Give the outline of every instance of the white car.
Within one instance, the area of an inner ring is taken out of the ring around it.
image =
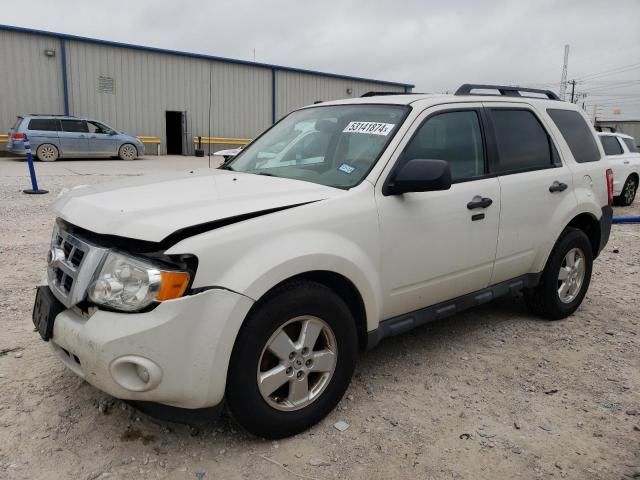
[[[55,204],[57,215],[48,262],[48,284],[38,287],[32,318],[39,332],[69,369],[98,388],[118,398],[151,402],[191,409],[226,403],[238,422],[255,435],[277,439],[305,430],[327,415],[341,399],[350,382],[359,349],[371,348],[383,339],[504,295],[523,294],[529,308],[546,319],[557,320],[572,314],[582,302],[590,282],[593,260],[608,241],[612,215],[613,177],[593,129],[577,106],[559,101],[552,92],[512,87],[463,85],[455,95],[406,94],[327,102],[296,110],[265,132],[222,169],[126,180],[76,189],[62,196]],[[300,124],[311,124],[329,137],[322,151],[301,149],[296,164],[262,167],[265,154],[279,149],[283,138],[297,139]],[[492,88],[503,95],[473,95],[476,88]],[[323,161],[304,164],[306,154]],[[526,97],[530,92],[548,99]]]
[[[625,134],[613,132],[601,132],[599,136],[609,163],[614,175],[614,204],[622,206],[628,206],[632,204],[635,198],[639,183],[640,173],[640,155],[634,138]]]

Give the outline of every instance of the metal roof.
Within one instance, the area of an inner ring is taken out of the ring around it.
[[[98,39],[68,34],[0,24],[0,31],[9,31],[33,34],[57,38],[63,40],[71,40],[100,45],[110,46],[164,54],[174,55],[220,62],[265,68],[282,71],[310,74],[327,77],[359,81],[363,81],[396,86],[407,88],[414,88],[416,85],[405,83],[388,81],[359,77],[291,67],[273,64],[249,61],[216,56],[159,48],[125,43]]]

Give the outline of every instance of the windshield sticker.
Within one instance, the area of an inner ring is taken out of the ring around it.
[[[343,131],[345,133],[359,133],[377,135],[387,136],[395,126],[395,124],[372,122],[361,122],[355,121],[349,123]]]
[[[345,163],[342,163],[338,168],[338,170],[344,173],[349,174],[353,173],[356,169],[356,167],[351,166]]]

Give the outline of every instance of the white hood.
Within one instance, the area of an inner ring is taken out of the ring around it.
[[[175,231],[183,228],[245,214],[321,200],[341,194],[342,190],[302,181],[221,170],[203,170],[190,173],[180,173],[132,178],[114,182],[83,187],[70,191],[54,202],[54,209],[61,218],[74,225],[96,233],[159,242]]]

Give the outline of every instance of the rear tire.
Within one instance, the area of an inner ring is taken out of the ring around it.
[[[56,146],[48,143],[43,144],[39,145],[36,151],[36,156],[40,161],[47,162],[51,162],[56,161],[59,157],[59,152]]]
[[[630,175],[627,179],[621,192],[620,196],[615,197],[615,204],[619,206],[630,206],[633,202],[635,198],[637,192],[638,184],[638,178],[634,175]]]
[[[119,158],[123,160],[135,160],[138,155],[137,150],[135,146],[131,144],[123,144],[119,149]]]
[[[535,288],[525,290],[524,295],[525,301],[529,309],[534,313],[549,320],[559,320],[565,318],[575,312],[580,305],[589,287],[592,272],[593,256],[591,244],[585,233],[579,229],[568,227],[560,236],[549,257],[539,283]]]
[[[229,408],[237,421],[248,431],[257,436],[273,439],[286,437],[304,431],[322,419],[338,404],[349,384],[355,367],[358,345],[355,322],[345,302],[326,286],[311,281],[299,281],[283,285],[267,296],[247,318],[236,339],[228,370],[226,394]]]

